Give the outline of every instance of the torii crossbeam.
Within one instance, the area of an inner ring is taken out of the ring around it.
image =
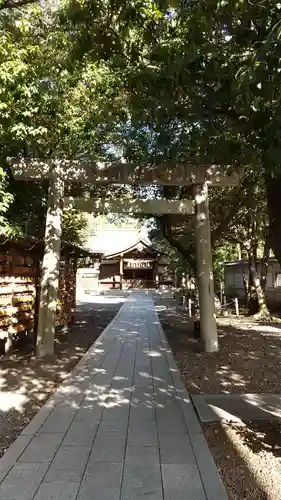
[[[196,239],[197,273],[199,289],[200,321],[201,336],[204,343],[204,349],[208,352],[218,351],[218,344],[214,305],[214,288],[212,270],[212,261],[208,198],[208,186],[232,186],[238,184],[241,173],[233,170],[229,173],[218,165],[185,165],[181,164],[151,165],[138,165],[119,162],[115,163],[97,163],[62,160],[14,158],[9,160],[10,166],[15,179],[37,181],[45,178],[49,178],[48,205],[45,234],[45,249],[43,261],[40,296],[40,305],[37,338],[37,356],[53,355],[54,349],[54,342],[60,258],[61,234],[61,217],[65,183],[96,184],[120,184],[179,185],[183,186],[194,185],[194,202],[187,200],[179,204],[179,200],[173,200],[167,204],[167,200],[154,200],[154,205],[145,200],[133,201],[127,204],[124,209],[132,213],[134,208],[137,213],[147,213],[151,210],[156,213],[172,213],[193,214],[195,204],[196,224]],[[80,201],[80,209],[87,211],[94,207],[94,202]],[[113,211],[113,204],[106,208],[106,200],[102,200],[103,208],[99,211]],[[117,212],[121,210],[119,201],[116,205]]]
[[[10,162],[14,177],[19,180],[37,180],[59,174],[61,178],[67,183],[111,184],[115,184],[178,185],[184,186],[206,182],[211,186],[225,186],[236,185],[240,175],[238,171],[228,170],[226,166],[223,173],[222,167],[215,165],[189,165],[174,163],[158,165],[147,165],[143,166],[129,163],[115,162],[111,163],[107,162],[84,162],[76,160],[49,160],[14,158]]]
[[[81,210],[82,212],[99,213],[109,213],[132,214],[130,215],[139,214],[166,214],[191,215],[195,213],[195,209],[193,200],[187,199],[180,200],[158,199],[119,199],[121,198],[104,199],[100,198],[96,199],[90,199],[78,198],[74,199],[70,198],[64,198],[64,207],[70,206],[74,206],[77,210]]]

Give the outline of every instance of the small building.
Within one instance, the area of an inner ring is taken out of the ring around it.
[[[101,261],[100,268],[99,285],[101,289],[108,289],[117,288],[121,289],[138,288],[157,288],[164,285],[171,285],[174,279],[168,274],[165,255],[161,254],[150,244],[141,239],[128,248],[124,248],[115,253],[104,256]]]
[[[242,300],[245,298],[245,291],[244,282],[245,278],[248,279],[249,273],[248,260],[241,260],[227,263],[224,266],[224,279],[225,295],[231,297],[237,297]],[[281,305],[281,268],[279,262],[273,258],[269,258],[268,267],[266,293],[267,300],[269,305],[275,307]],[[260,276],[261,273],[261,266],[258,262],[257,271]]]

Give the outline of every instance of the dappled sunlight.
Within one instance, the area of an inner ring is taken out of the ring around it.
[[[149,379],[152,377],[151,373],[149,373],[141,371],[142,372],[138,372],[138,376],[139,374],[142,378]]]
[[[147,351],[144,353],[148,355],[146,356],[153,357],[160,357],[163,355],[158,351]]]
[[[123,386],[119,389],[109,384],[103,384],[93,383],[94,379],[77,375],[73,381],[75,385],[70,384],[65,386],[61,386],[59,390],[59,395],[56,407],[59,406],[67,407],[75,409],[81,408],[89,410],[96,410],[98,407],[104,410],[110,411],[110,409],[121,408],[125,408],[130,405],[134,408],[165,408],[169,402],[180,400],[176,393],[174,385],[168,385],[158,387],[153,384],[144,386],[140,385],[133,385]],[[125,382],[127,377],[112,377],[112,383],[117,380]],[[107,376],[107,371],[103,370],[103,375]],[[153,381],[158,378],[150,376]],[[140,373],[136,372],[135,377]]]
[[[172,361],[170,349],[166,346],[159,324],[156,320],[151,299],[145,303],[140,299],[138,308],[125,304],[123,311],[92,347],[73,374],[65,378],[66,371],[63,363],[67,356],[67,349],[63,351],[63,357],[57,359],[55,364],[48,363],[40,365],[40,369],[51,371],[57,366],[57,384],[64,380],[44,410],[42,420],[32,421],[25,434],[34,436],[26,449],[32,448],[33,441],[46,442],[59,439],[63,448],[73,446],[79,447],[91,446],[91,456],[99,463],[102,459],[119,462],[123,460],[125,447],[159,447],[160,454],[169,455],[174,441],[174,433],[176,428],[178,444],[172,451],[176,460],[178,456],[184,457],[190,443],[186,428],[185,411],[192,412],[192,417],[196,420],[194,410],[189,401],[185,390],[177,383],[179,375]],[[76,331],[77,336],[83,334],[84,325]],[[27,381],[22,378],[21,383],[31,386],[31,380]],[[168,437],[168,441],[160,440],[160,435]],[[72,356],[79,360],[76,350]],[[40,454],[45,454],[44,449],[40,446]],[[36,366],[38,371],[37,360],[31,357]],[[92,323],[90,314],[87,322]],[[44,385],[41,392],[47,389]]]
[[[229,319],[225,318],[218,318],[217,322],[219,326],[223,327],[226,326],[235,326],[236,329],[242,331],[249,330],[267,334],[268,333],[276,334],[281,336],[281,327],[280,323],[276,323],[264,324],[253,320],[249,321],[248,319],[242,318]]]
[[[121,296],[109,296],[111,295],[104,296],[99,294],[95,295],[86,294],[84,295],[79,297],[78,300],[80,304],[87,305],[92,305],[90,304],[99,305],[103,305],[118,304],[122,305],[125,301],[125,297]]]
[[[192,393],[244,393],[269,392],[276,393],[280,392],[281,366],[281,332],[279,324],[263,325],[255,322],[240,320],[236,318],[231,320],[223,318],[218,320],[219,351],[215,353],[205,353],[201,351],[199,342],[194,336],[193,329],[186,312],[179,308],[173,307],[163,312],[159,312],[163,327],[184,380],[188,391]],[[251,329],[246,326],[251,323]]]
[[[239,429],[239,425],[237,428],[233,427],[224,426],[223,430],[238,455],[243,459],[246,466],[249,471],[252,475],[256,482],[258,486],[268,500],[280,500],[281,496],[281,485],[278,477],[273,477],[274,489],[272,484],[270,485],[264,481],[263,475],[264,471],[264,464],[261,458],[259,460],[250,447],[246,446],[243,440],[237,438],[239,431],[243,434],[247,434],[247,428],[245,427]],[[270,464],[269,467],[270,470]]]
[[[103,405],[105,408],[111,408],[124,406],[128,406],[130,403],[130,398],[131,397],[126,397],[126,390],[121,390],[111,389],[109,393],[105,399],[105,401]],[[131,392],[129,389],[129,396],[130,396]]]
[[[8,391],[2,391],[0,394],[0,411],[2,412],[6,412],[14,409],[15,410],[22,413],[24,411],[24,407],[28,400],[28,399],[27,395],[23,394],[19,391],[12,392]]]
[[[240,422],[242,422],[241,418],[238,417],[232,413],[229,412],[217,406],[210,404],[209,403],[209,407],[217,418],[219,420],[223,420],[231,422],[235,421]]]
[[[105,352],[103,351],[105,350],[96,348],[95,351],[96,354],[101,354]]]
[[[243,401],[259,409],[268,414],[268,418],[272,418],[272,416],[276,417],[281,418],[281,396],[277,395],[272,396],[268,397],[268,395],[256,394],[246,394],[242,396]]]
[[[265,453],[265,449],[259,448],[259,443],[263,442],[263,433],[259,431],[259,425],[248,435],[249,427],[242,422],[234,422],[231,424],[220,423],[203,425],[205,435],[218,467],[220,474],[227,488],[228,497],[232,500],[240,498],[252,500],[277,500],[281,499],[280,492],[278,464],[277,465],[277,474],[273,474],[274,458],[271,453]],[[266,475],[270,480],[265,480]]]
[[[126,304],[121,313],[104,333],[96,345],[94,344],[76,370],[62,384],[37,419],[33,420],[25,431],[25,436],[33,436],[20,458],[27,458],[35,445],[39,442],[37,460],[54,455],[54,462],[60,451],[72,446],[80,449],[88,447],[89,460],[96,463],[122,462],[129,451],[149,467],[149,455],[155,455],[157,461],[176,465],[187,458],[199,470],[187,430],[188,418],[191,417],[192,425],[197,426],[197,420],[192,406],[186,392],[180,383],[179,374],[172,359],[170,350],[166,345],[161,329],[155,319],[152,300],[145,303],[140,299],[139,310]],[[204,483],[198,470],[196,484],[204,494]],[[49,442],[54,441],[60,447],[53,450],[48,449]],[[140,475],[142,492],[146,478],[141,471]],[[172,471],[172,481],[178,481],[177,474]],[[123,316],[127,319],[127,325],[120,321]],[[146,453],[148,450],[148,462],[140,448]],[[40,445],[46,442],[46,450]],[[171,456],[173,461],[166,462]],[[109,476],[105,475],[106,483]]]
[[[107,372],[102,368],[94,368],[93,370],[93,374],[97,373],[98,374],[104,374]],[[103,353],[103,351],[98,351],[101,353]]]
[[[163,306],[157,306],[156,309],[157,312],[167,310],[168,309],[167,306],[161,305]]]
[[[57,331],[55,341],[55,359],[50,360],[38,359],[33,356],[33,344],[15,344],[14,349],[8,357],[2,357],[0,364],[0,440],[4,445],[0,450],[0,456],[3,452],[5,445],[9,444],[36,413],[42,405],[56,389],[60,385],[56,403],[59,408],[72,408],[75,412],[87,394],[93,370],[96,375],[106,372],[97,366],[91,366],[99,356],[105,356],[104,342],[96,342],[95,351],[91,353],[86,363],[81,369],[75,379],[68,379],[69,373],[86,351],[90,347],[114,316],[125,299],[111,300],[109,296],[98,303],[93,300],[89,305],[80,303],[75,314],[75,323],[65,331]]]
[[[109,408],[114,408],[126,405],[127,407],[130,403],[130,400],[126,399],[120,399],[118,400],[110,401],[108,400],[103,404],[104,408],[111,409]]]

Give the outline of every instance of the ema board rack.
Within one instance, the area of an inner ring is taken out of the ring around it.
[[[0,338],[5,338],[29,331],[34,328],[34,308],[36,292],[34,279],[35,273],[32,259],[29,257],[24,258],[20,256],[6,255],[0,255]]]
[[[31,337],[35,335],[38,322],[40,302],[40,290],[44,241],[30,238],[14,241],[8,241],[0,239],[0,355],[10,349],[13,339],[27,335]],[[78,258],[89,254],[80,248],[68,243],[63,243],[60,264],[59,289],[57,305],[57,326],[65,326],[73,321],[76,304],[76,274]]]
[[[71,260],[66,260],[61,262],[59,282],[59,294],[57,306],[57,316],[56,323],[61,326],[69,324],[72,321],[75,308],[76,282],[76,275],[75,268]]]

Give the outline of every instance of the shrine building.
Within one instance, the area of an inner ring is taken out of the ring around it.
[[[90,259],[82,265],[78,271],[78,279],[77,286],[82,293],[90,293],[99,290],[104,290],[117,289],[126,290],[132,288],[156,288],[164,286],[171,286],[173,283],[173,274],[169,269],[167,256],[157,250],[149,240],[147,232],[144,228],[137,226],[135,221],[130,225],[123,227],[117,227],[113,224],[102,221],[98,225],[95,221],[99,219],[93,219],[94,223],[93,228],[88,231],[89,235],[86,245],[88,249],[95,250],[95,254],[99,254],[99,258],[92,263]]]
[[[166,284],[170,284],[171,280],[167,274],[166,267],[165,257],[162,253],[162,255],[149,244],[142,240],[138,240],[134,245],[112,254],[104,256],[101,260],[99,280],[100,288],[117,288],[121,289],[138,288],[157,288],[161,285]]]

